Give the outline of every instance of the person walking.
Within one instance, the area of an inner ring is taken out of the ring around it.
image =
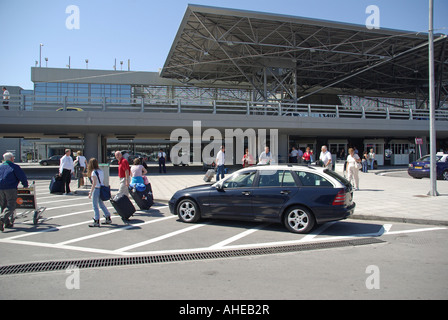
[[[298,161],[299,151],[293,146],[291,151],[290,154],[290,158],[289,162],[292,163],[298,163]]]
[[[19,181],[25,189],[28,187],[28,181],[26,176],[22,169],[18,165],[14,164],[14,154],[8,152],[3,155],[4,163],[0,165],[0,206],[1,210],[0,215],[0,231],[4,232],[4,227],[9,228],[13,226],[15,209],[16,209],[17,199],[17,188]]]
[[[374,166],[375,154],[373,148],[371,148],[370,151],[369,156],[370,166],[370,170],[374,170]]]
[[[147,174],[147,171],[141,163],[141,161],[139,158],[135,158],[137,159],[134,159],[133,165],[130,170],[131,170],[131,184],[135,184],[140,183],[144,184],[144,180],[143,176]]]
[[[83,156],[81,151],[78,151],[77,153],[77,157],[75,161],[77,164],[78,170],[77,174],[78,180],[78,188],[84,186],[84,175],[86,171],[87,163],[87,161],[85,157]]]
[[[302,157],[303,162],[307,165],[310,165],[311,163],[311,158],[312,154],[310,150],[310,147],[307,147],[305,152]]]
[[[9,91],[5,88],[7,87],[2,87],[3,93],[3,105],[4,109],[9,110],[9,104],[10,96]]]
[[[350,182],[354,181],[354,186],[355,190],[359,190],[359,166],[358,166],[361,162],[361,160],[358,154],[356,154],[354,149],[353,148],[349,148],[349,154],[347,157],[347,180]]]
[[[249,149],[247,147],[245,150],[245,154],[242,159],[243,168],[251,166],[253,166],[255,162],[253,156],[249,153]]]
[[[220,175],[222,180],[225,176],[225,147],[223,146],[221,146],[221,150],[217,153],[216,160],[215,162],[217,166],[216,179],[216,181],[220,181]]]
[[[269,147],[266,146],[265,149],[265,151],[260,154],[259,159],[259,163],[257,164],[267,165],[271,164],[271,163],[273,159],[272,155],[270,151]]]
[[[332,157],[330,152],[328,151],[326,146],[325,145],[321,147],[321,153],[319,158],[320,162],[321,160],[324,168],[331,169],[332,167]]]
[[[104,175],[103,171],[99,167],[98,160],[95,158],[90,158],[87,168],[87,176],[91,178],[92,184],[91,189],[89,193],[89,199],[92,199],[92,204],[94,212],[94,222],[88,226],[91,227],[100,227],[99,207],[103,211],[105,219],[105,224],[112,224],[111,215],[107,208],[100,197],[100,189],[103,184],[104,179]]]
[[[71,194],[70,186],[71,178],[71,177],[74,173],[74,162],[72,157],[71,156],[71,150],[69,149],[65,149],[65,154],[60,160],[59,173],[62,178],[62,179],[64,186],[64,194],[68,195]]]
[[[124,195],[129,196],[130,174],[130,169],[128,161],[125,159],[120,151],[115,152],[115,156],[118,161],[118,173],[120,181],[119,187],[119,191],[115,197],[118,197],[124,194]]]
[[[367,173],[368,171],[369,160],[369,156],[367,151],[364,151],[362,161],[362,172]]]
[[[160,173],[162,173],[162,169],[163,169],[163,173],[166,173],[166,154],[161,148],[158,153],[159,172]]]

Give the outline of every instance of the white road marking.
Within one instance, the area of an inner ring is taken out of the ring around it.
[[[141,242],[115,250],[116,251],[113,251],[118,253],[128,251],[133,249],[139,247],[156,242],[175,236],[179,234],[187,232],[207,225],[207,223],[203,223],[205,224],[198,224],[179,230],[170,233],[154,238]]]
[[[165,217],[154,220],[144,222],[136,224],[128,225],[123,226],[116,229],[110,230],[108,231],[82,237],[69,240],[62,242],[56,244],[60,245],[64,245],[81,241],[94,238],[103,236],[129,229],[131,229],[136,227],[145,225],[159,222],[174,218],[176,217],[174,216],[167,216],[169,217]]]
[[[234,242],[242,238],[251,234],[264,228],[270,224],[264,224],[257,227],[253,228],[240,233],[234,236],[215,244],[209,247],[210,249],[221,248],[225,246],[230,243]]]

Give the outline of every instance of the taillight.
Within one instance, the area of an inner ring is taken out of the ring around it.
[[[338,205],[343,205],[345,204],[345,200],[346,192],[345,194],[344,190],[340,190],[336,196],[335,197],[332,204],[333,206]]]

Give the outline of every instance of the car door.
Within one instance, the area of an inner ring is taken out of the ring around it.
[[[237,173],[234,174],[227,179],[225,179],[221,186],[210,192],[209,209],[210,207],[209,213],[223,218],[230,217],[243,218],[251,216],[253,212],[252,209],[252,202],[253,184],[257,170],[250,170]]]
[[[284,206],[298,191],[296,182],[290,170],[260,170],[257,179],[257,188],[254,188],[252,200],[252,205],[255,217],[264,220],[276,220],[280,214]]]

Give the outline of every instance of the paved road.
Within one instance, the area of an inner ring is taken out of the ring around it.
[[[304,251],[294,250],[288,253],[263,254],[195,261],[181,261],[149,265],[81,269],[80,290],[68,290],[66,281],[70,275],[63,271],[18,274],[0,276],[0,298],[90,298],[215,299],[296,299],[304,297],[317,298],[447,298],[448,273],[446,251],[448,228],[441,226],[430,226],[378,221],[347,220],[323,225],[307,236],[289,233],[282,225],[271,224],[205,220],[198,224],[184,224],[171,214],[164,203],[158,203],[149,211],[138,211],[129,225],[125,225],[118,216],[113,216],[113,224],[99,228],[88,228],[93,213],[90,200],[84,196],[49,195],[47,180],[37,181],[38,205],[47,207],[44,215],[46,220],[35,226],[29,221],[17,220],[14,228],[0,234],[0,266],[38,261],[86,259],[182,254],[193,252],[219,252],[231,250],[312,244],[317,246]],[[382,285],[379,289],[366,289],[367,266],[378,266]],[[356,245],[358,239],[377,239],[373,244]],[[354,241],[354,245],[340,246],[341,241]],[[325,247],[330,242],[335,247]]]

